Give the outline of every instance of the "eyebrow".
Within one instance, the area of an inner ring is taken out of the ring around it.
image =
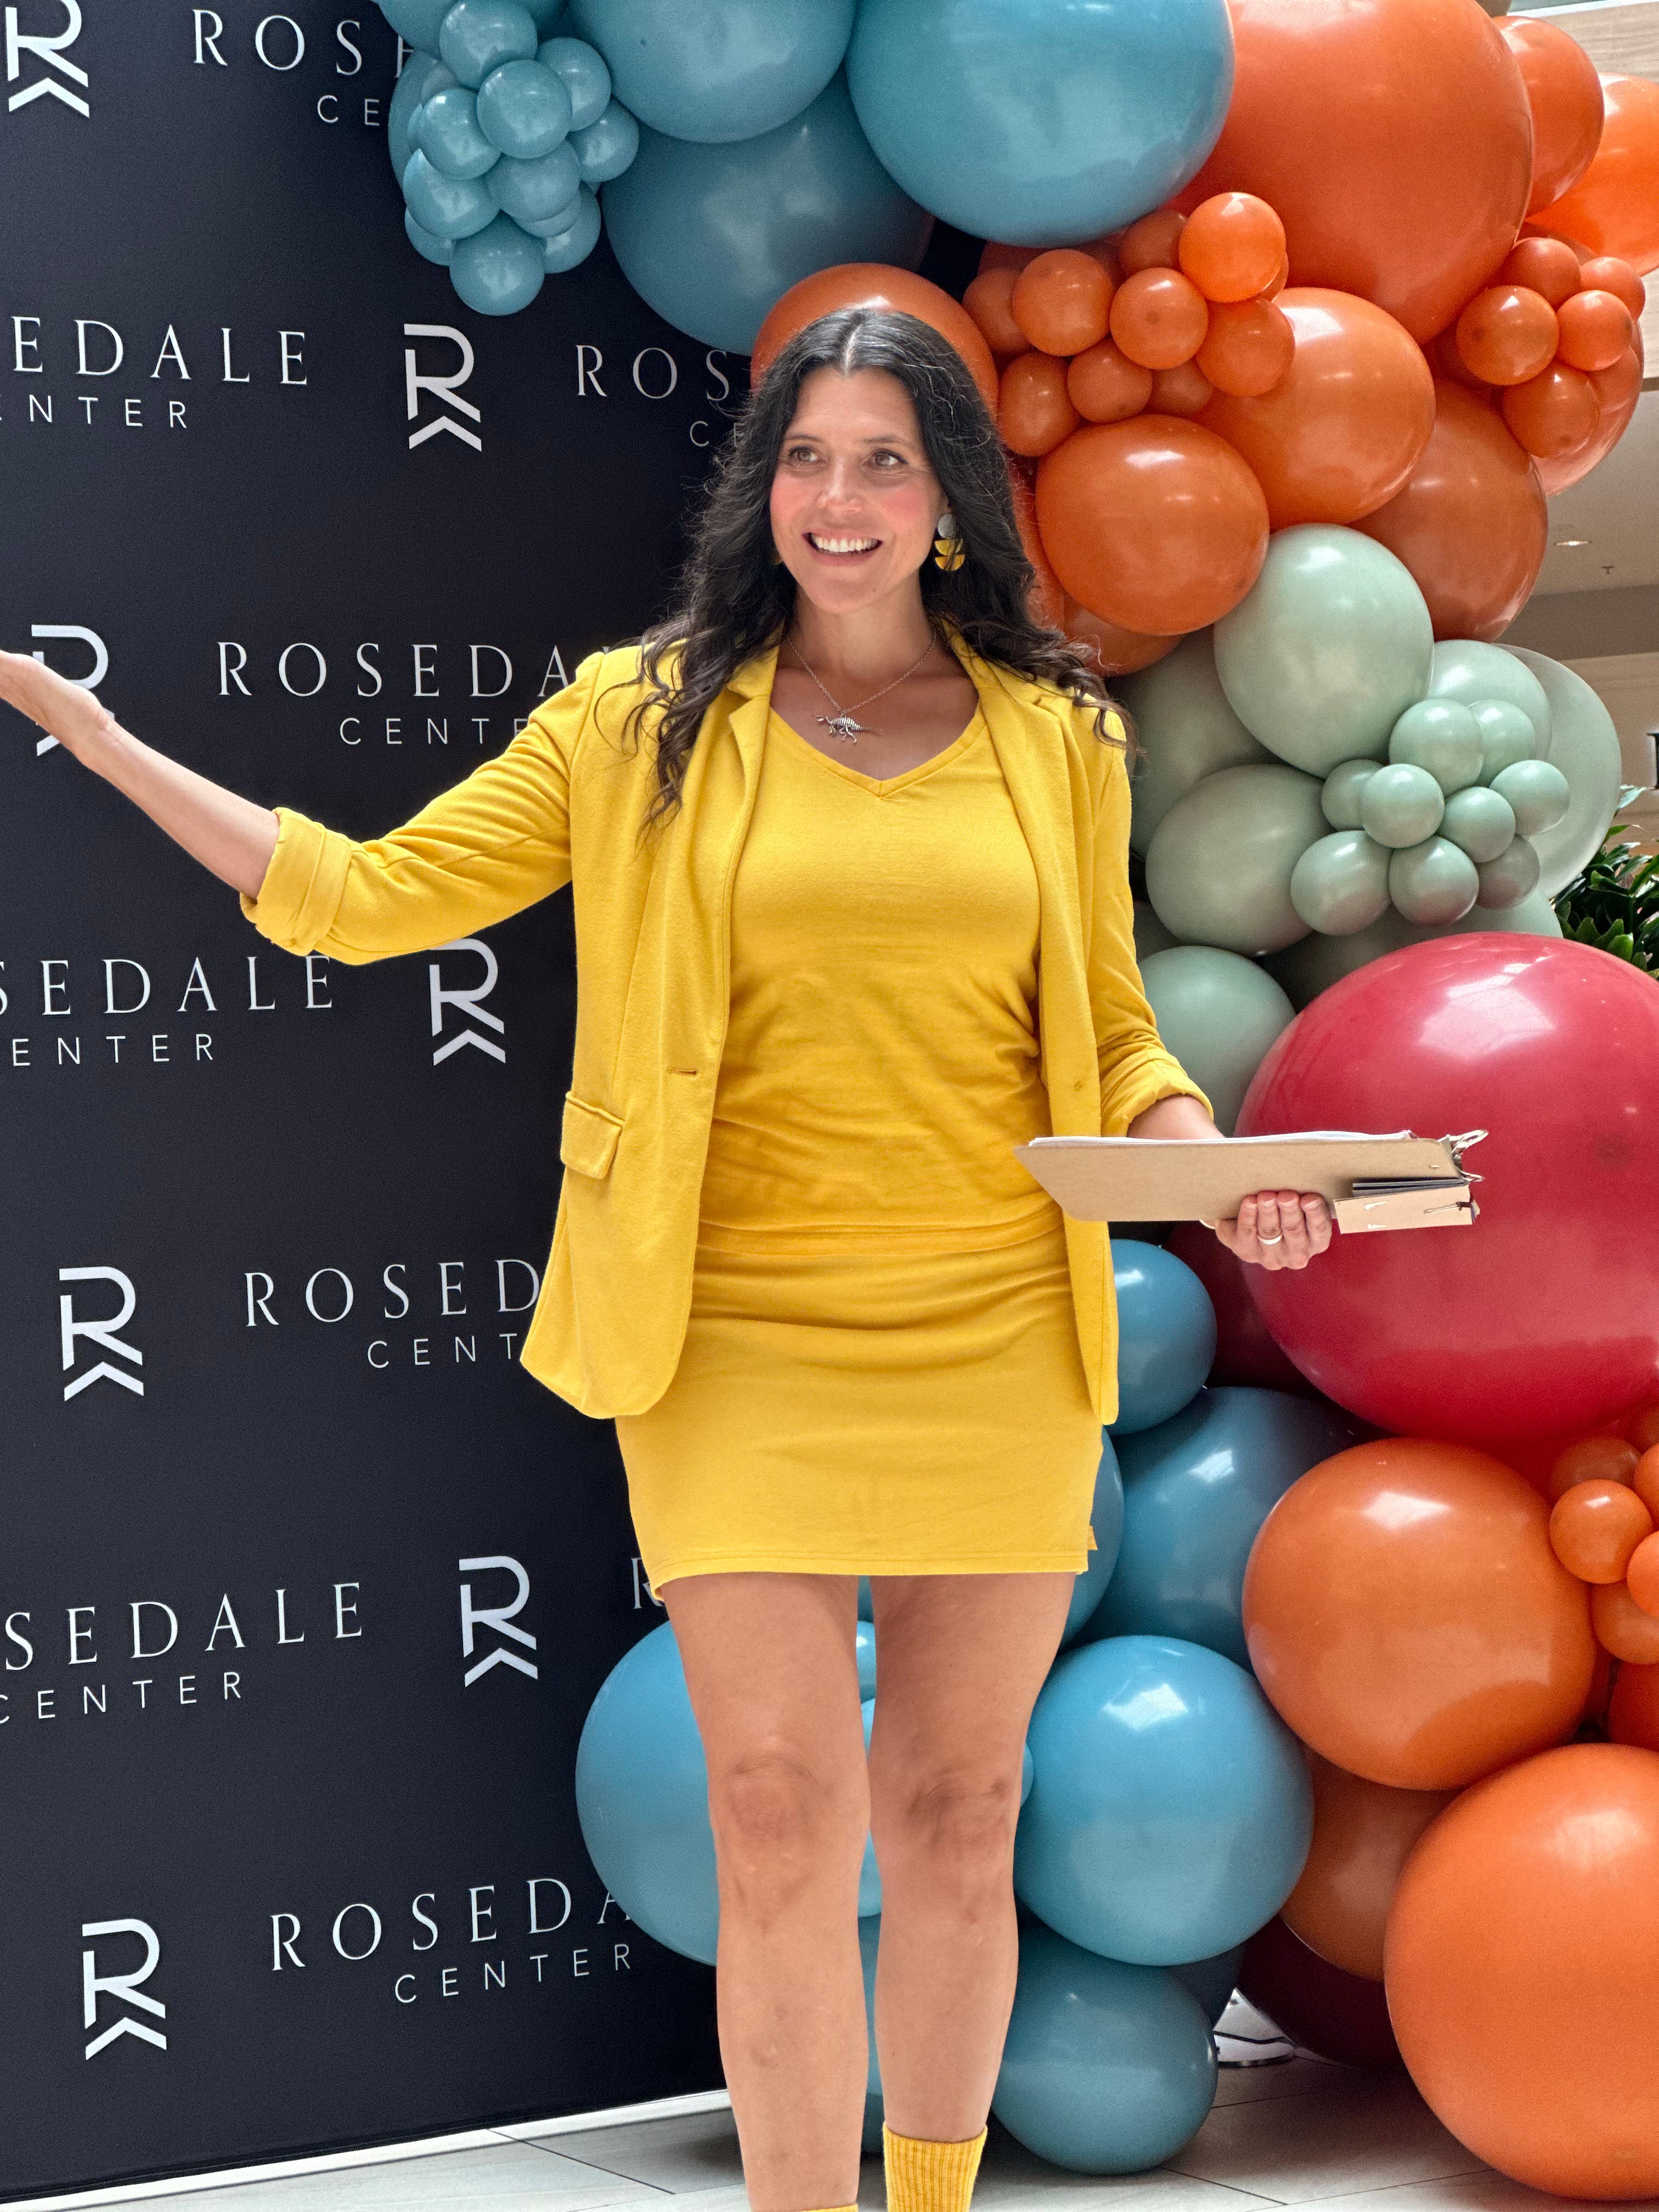
[[[866,446],[902,444],[912,447],[917,447],[921,441],[914,435],[907,432],[883,431],[865,437],[859,441]],[[787,438],[818,436],[823,434],[810,426],[794,424],[786,434]]]

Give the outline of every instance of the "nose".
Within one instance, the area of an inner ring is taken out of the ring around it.
[[[832,459],[827,475],[819,482],[820,505],[843,516],[862,505],[863,493],[856,461],[851,458]]]

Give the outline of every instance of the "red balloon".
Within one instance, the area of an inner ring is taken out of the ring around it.
[[[1482,1212],[1471,1228],[1344,1236],[1306,1272],[1249,1270],[1249,1287],[1273,1334],[1322,1394],[1385,1429],[1500,1447],[1510,1439],[1587,1431],[1654,1396],[1659,1379],[1659,1274],[1646,1226],[1659,1218],[1659,984],[1631,965],[1577,943],[1495,931],[1436,939],[1370,963],[1322,993],[1273,1043],[1251,1085],[1238,1121],[1239,1135],[1322,1128],[1492,1133],[1469,1156]]]
[[[1305,1396],[1318,1395],[1269,1334],[1250,1296],[1243,1264],[1200,1223],[1182,1223],[1164,1241],[1165,1248],[1194,1270],[1211,1297],[1217,1321],[1217,1350],[1206,1382],[1210,1386],[1233,1385],[1273,1389]]]
[[[1436,380],[1436,422],[1427,446],[1402,491],[1353,526],[1389,548],[1405,564],[1425,596],[1437,639],[1470,638],[1490,641],[1499,636],[1532,592],[1547,548],[1547,510],[1538,470],[1490,404],[1457,384]]]
[[[1382,1984],[1346,1972],[1323,1960],[1276,1917],[1249,1940],[1239,1968],[1238,1986],[1243,1995],[1297,2045],[1340,2063],[1379,2071],[1404,2072],[1404,2066],[1392,2031]]]
[[[1533,121],[1533,179],[1527,209],[1529,214],[1547,206],[1576,183],[1595,156],[1603,125],[1603,95],[1595,64],[1583,47],[1558,26],[1534,17],[1512,17],[1499,22],[1498,29],[1515,58],[1527,89]]]
[[[1532,175],[1532,122],[1524,81],[1498,30],[1476,7],[1425,0],[1231,0],[1237,75],[1227,118],[1216,148],[1175,204],[1189,212],[1213,193],[1237,190],[1259,195],[1278,212],[1285,226],[1292,284],[1337,288],[1372,300],[1422,341],[1444,327],[1506,258],[1527,205]]]
[[[787,339],[816,319],[844,307],[868,306],[912,314],[938,331],[958,351],[994,416],[998,404],[998,376],[989,348],[971,313],[940,288],[908,270],[883,264],[857,263],[832,266],[801,279],[780,297],[762,324],[751,353],[751,375],[756,383]]]

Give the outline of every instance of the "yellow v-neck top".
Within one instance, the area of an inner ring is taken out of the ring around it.
[[[700,1242],[728,1250],[759,1237],[774,1253],[939,1252],[1010,1246],[1058,1224],[1057,1211],[1013,1157],[1013,1146],[1050,1129],[1036,1028],[1039,884],[981,711],[950,746],[908,773],[878,781],[809,744],[775,712],[769,718],[756,807],[732,890],[729,1025],[718,1081],[701,1205]]]

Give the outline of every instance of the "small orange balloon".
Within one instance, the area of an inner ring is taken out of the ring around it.
[[[1553,308],[1558,307],[1580,288],[1579,258],[1564,240],[1541,237],[1522,237],[1498,271],[1498,285],[1525,287],[1542,295]]]
[[[1178,264],[1209,301],[1231,303],[1256,298],[1272,283],[1285,256],[1285,235],[1283,223],[1268,203],[1249,192],[1231,191],[1213,195],[1192,211],[1178,237]]]
[[[1455,1798],[1455,1791],[1420,1792],[1393,1789],[1347,1773],[1309,1752],[1315,1807],[1312,1843],[1302,1875],[1280,1913],[1291,1931],[1330,1964],[1376,1982],[1382,1979],[1384,1935],[1389,1907],[1406,1860],[1429,1824]]]
[[[1277,274],[1259,296],[1264,301],[1270,301],[1275,300],[1289,283],[1289,261],[1287,254],[1281,260]]]
[[[1131,362],[1109,338],[1074,358],[1066,373],[1068,393],[1079,415],[1091,422],[1108,422],[1126,419],[1146,408],[1152,389],[1152,373],[1137,362]]]
[[[1629,263],[1615,256],[1595,256],[1583,264],[1578,279],[1583,289],[1608,291],[1623,302],[1633,319],[1639,321],[1644,309],[1647,294],[1642,278]]]
[[[1640,398],[1644,374],[1644,359],[1639,324],[1634,343],[1612,369],[1595,374],[1590,380],[1600,410],[1596,429],[1583,445],[1559,459],[1540,458],[1533,464],[1545,495],[1553,497],[1588,475],[1612,450],[1626,429]]]
[[[1448,328],[1428,343],[1425,352],[1436,374],[1454,380],[1466,389],[1487,396],[1494,389],[1468,367],[1458,347],[1455,326]]]
[[[1114,289],[1100,263],[1085,252],[1060,248],[1038,254],[1017,276],[1010,302],[1012,316],[1031,346],[1054,356],[1075,356],[1105,337]]]
[[[842,308],[862,305],[912,314],[945,337],[963,358],[989,409],[995,412],[998,388],[996,367],[977,324],[963,307],[939,287],[907,270],[876,264],[837,264],[805,277],[783,293],[760,326],[751,353],[751,379],[757,383],[788,338],[818,318]]]
[[[1463,309],[1456,323],[1456,343],[1464,362],[1486,382],[1500,386],[1516,386],[1538,374],[1554,356],[1557,344],[1557,318],[1547,298],[1529,288],[1515,284],[1492,286],[1476,295]]]
[[[1178,268],[1179,241],[1188,217],[1176,210],[1167,208],[1153,211],[1130,226],[1118,240],[1117,252],[1126,276],[1150,268]]]
[[[1595,1587],[1590,1592],[1591,1616],[1595,1635],[1606,1650],[1616,1659],[1644,1666],[1659,1662],[1659,1618],[1638,1607],[1624,1582]]]
[[[1079,417],[1067,393],[1065,363],[1046,353],[1027,352],[1009,363],[1002,374],[997,422],[1003,441],[1014,453],[1034,458],[1050,453],[1078,425]]]
[[[1613,1742],[1639,1747],[1659,1753],[1659,1665],[1626,1663],[1620,1668],[1607,1708],[1607,1731]]]
[[[1533,165],[1528,212],[1541,209],[1566,191],[1584,173],[1596,152],[1603,123],[1603,97],[1595,64],[1581,45],[1557,26],[1534,18],[1510,18],[1498,21],[1498,28],[1513,54],[1526,88],[1533,123]]]
[[[1152,412],[1186,417],[1197,416],[1213,396],[1214,387],[1194,359],[1173,368],[1152,373],[1152,393],[1148,404]]]
[[[1062,627],[1066,597],[1042,545],[1036,514],[1034,489],[1029,469],[1017,462],[1009,470],[1012,501],[1023,546],[1034,571],[1034,580],[1028,595],[1028,605],[1035,621],[1052,628]]]
[[[988,241],[981,247],[977,272],[982,274],[993,268],[1008,268],[1018,273],[1042,249],[1037,247],[1017,246]]]
[[[1134,672],[1165,657],[1180,641],[1179,635],[1153,636],[1129,631],[1099,617],[1066,596],[1062,626],[1071,641],[1092,651],[1103,674],[1109,677]]]
[[[994,355],[1007,358],[1027,350],[1030,343],[1012,316],[1010,301],[1018,272],[1006,267],[988,269],[974,278],[963,293],[963,304],[984,337]]]
[[[1644,1612],[1659,1618],[1659,1534],[1650,1534],[1637,1546],[1629,1560],[1626,1577],[1626,1587],[1632,1600]]]
[[[1173,368],[1194,358],[1207,331],[1208,310],[1203,296],[1189,279],[1176,270],[1152,266],[1128,276],[1110,301],[1110,336],[1128,358],[1152,370]]]
[[[1088,254],[1097,261],[1108,276],[1114,289],[1122,283],[1125,272],[1118,252],[1119,234],[1112,233],[1093,240],[1085,241],[1077,249]]]
[[[1641,274],[1659,266],[1659,81],[1611,74],[1601,80],[1606,114],[1594,158],[1576,185],[1547,208],[1549,226],[1585,242],[1593,254],[1619,255]]]
[[[1630,1485],[1640,1455],[1633,1445],[1622,1437],[1599,1434],[1577,1440],[1560,1451],[1550,1469],[1547,1493],[1553,1506],[1571,1487],[1589,1481],[1606,1481]]]
[[[1612,368],[1629,347],[1634,333],[1633,319],[1623,301],[1609,291],[1584,289],[1564,303],[1558,314],[1559,331],[1557,357],[1566,365],[1588,374]]]
[[[1651,1445],[1638,1458],[1630,1477],[1632,1486],[1659,1524],[1659,1445]]]
[[[1296,347],[1292,324],[1280,308],[1267,300],[1259,299],[1211,306],[1207,333],[1194,358],[1199,368],[1215,389],[1237,398],[1257,398],[1273,389],[1289,370]]]
[[[1589,379],[1577,370],[1554,361],[1543,372],[1522,384],[1512,386],[1503,393],[1502,410],[1506,427],[1527,452],[1551,459],[1571,454],[1593,435],[1600,417],[1599,400]]]
[[[1549,1526],[1550,1540],[1557,1558],[1568,1571],[1583,1582],[1600,1585],[1622,1582],[1633,1553],[1655,1528],[1651,1514],[1630,1486],[1614,1480],[1589,1480],[1575,1485],[1563,1494],[1552,1510]]]

